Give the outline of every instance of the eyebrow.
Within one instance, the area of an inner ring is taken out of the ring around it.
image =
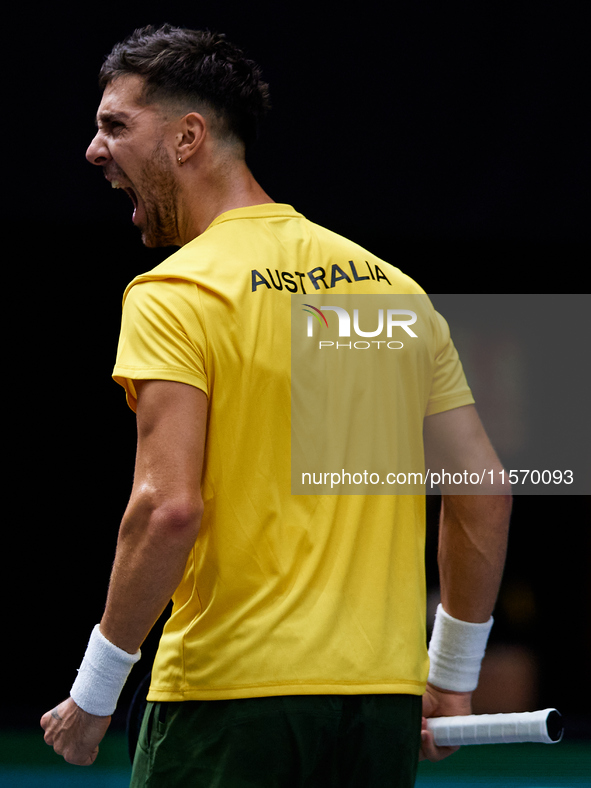
[[[129,116],[124,112],[118,111],[120,112],[115,111],[111,112],[106,110],[97,114],[97,116],[95,120],[95,124],[98,128],[100,123],[107,124],[117,121],[125,121],[129,120]]]

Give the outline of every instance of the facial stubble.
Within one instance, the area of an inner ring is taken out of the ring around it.
[[[179,186],[174,174],[174,169],[161,140],[156,146],[151,156],[142,169],[141,174],[141,182],[143,199],[146,216],[146,223],[142,230],[142,241],[148,247],[158,247],[175,245],[179,244],[178,209]]]

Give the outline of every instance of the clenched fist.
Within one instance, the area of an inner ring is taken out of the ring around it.
[[[81,709],[72,699],[68,698],[53,709],[44,714],[40,723],[45,732],[44,740],[50,746],[69,763],[77,765],[91,765],[98,755],[99,745],[105,734],[111,721],[111,716],[105,717],[93,715]]]

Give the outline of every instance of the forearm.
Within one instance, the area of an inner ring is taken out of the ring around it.
[[[505,562],[511,506],[511,495],[468,496],[444,495],[442,499],[438,557],[442,606],[448,614],[463,621],[479,623],[487,621],[492,614],[498,594]]]
[[[42,718],[46,741],[73,763],[92,763],[130,670],[139,657],[138,650],[181,581],[188,557],[197,537],[203,505],[200,494],[207,415],[207,398],[203,392],[191,386],[170,381],[150,380],[137,383],[138,448],[132,494],[121,524],[105,610],[99,627],[93,628],[88,645],[69,698]]]
[[[163,611],[181,581],[188,556],[195,542],[200,525],[201,511],[199,502],[167,502],[156,506],[141,496],[131,499],[121,524],[104,614],[100,623],[101,632],[111,642],[131,654],[136,652]]]

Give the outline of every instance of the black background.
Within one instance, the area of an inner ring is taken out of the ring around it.
[[[584,3],[517,2],[381,4],[371,0],[358,5],[197,2],[183,5],[154,2],[46,5],[30,13],[6,13],[3,51],[4,211],[5,357],[8,369],[4,415],[9,472],[5,477],[4,560],[5,571],[4,724],[36,725],[39,715],[67,695],[92,627],[101,615],[118,526],[131,488],[136,428],[122,391],[110,378],[118,334],[122,291],[132,277],[158,263],[169,251],[144,249],[131,222],[130,203],[84,160],[100,96],[96,83],[98,68],[113,44],[143,24],[164,22],[223,31],[261,64],[272,93],[273,109],[249,164],[262,185],[275,200],[292,204],[311,219],[352,238],[409,274],[431,293],[576,293],[588,290],[589,236],[589,61]],[[591,658],[590,505],[588,497],[527,497],[516,499],[506,583],[524,583],[536,599],[533,617],[521,632],[500,619],[497,637],[531,644],[542,663],[539,707],[556,706],[567,714],[577,735],[585,733],[589,694],[585,677]],[[143,670],[138,666],[124,693],[117,723]],[[430,572],[435,517],[430,508]],[[154,644],[146,645],[145,669]],[[582,427],[588,427],[588,412],[582,412]]]

